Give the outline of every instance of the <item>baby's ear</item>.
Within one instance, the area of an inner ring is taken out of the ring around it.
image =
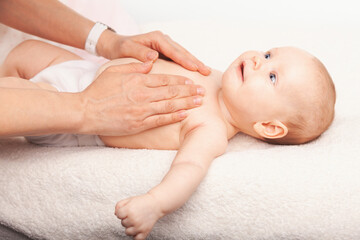
[[[274,139],[281,138],[286,136],[288,132],[288,128],[281,122],[277,120],[272,120],[274,121],[266,121],[256,122],[253,126],[254,129],[256,133],[260,135],[262,137],[270,139]]]

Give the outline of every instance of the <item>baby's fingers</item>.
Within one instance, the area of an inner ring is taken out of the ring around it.
[[[127,227],[125,231],[126,235],[130,236],[134,236],[138,234],[139,232],[139,230],[134,227],[129,227],[128,229]]]
[[[139,233],[141,234],[136,234],[138,235],[134,236],[134,240],[145,240],[146,239],[146,235],[143,233]]]
[[[125,206],[130,200],[130,198],[126,199],[124,199],[120,201],[116,204],[116,208],[121,208]]]
[[[131,200],[129,199],[124,199],[126,200],[122,200],[117,203],[115,207],[115,214],[118,218],[123,219],[127,217],[127,214],[124,208],[124,206]]]

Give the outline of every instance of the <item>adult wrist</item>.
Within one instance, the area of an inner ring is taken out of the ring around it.
[[[114,48],[115,44],[114,43],[119,35],[115,32],[111,31],[107,29],[101,35],[99,39],[97,44],[96,49],[98,55],[104,57],[108,59],[112,59],[119,56],[113,56],[112,58],[111,54],[114,54],[115,49]]]
[[[64,104],[64,111],[68,111],[63,115],[66,117],[66,128],[63,132],[79,134],[90,134],[91,130],[87,125],[85,117],[85,107],[86,105],[84,100],[80,93],[59,93]]]
[[[73,102],[76,103],[75,109],[76,113],[74,128],[75,126],[74,133],[81,134],[93,134],[97,135],[98,133],[95,125],[93,120],[94,118],[90,116],[93,111],[91,111],[91,104],[89,104],[90,100],[89,99],[84,92],[81,92],[73,94],[76,95],[76,100]]]
[[[95,55],[99,55],[97,49],[98,42],[100,38],[104,31],[108,30],[109,31],[115,32],[115,30],[105,24],[100,22],[96,22],[90,31],[87,37],[85,44],[85,50],[90,53]]]

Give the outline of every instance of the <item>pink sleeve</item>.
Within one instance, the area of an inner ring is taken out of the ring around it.
[[[87,18],[88,18],[95,22],[98,21],[102,22],[113,28],[115,31],[121,35],[135,35],[140,33],[139,27],[135,20],[128,14],[124,8],[118,0],[61,0],[61,2],[68,6]],[[101,63],[108,61],[101,57],[97,57],[90,54],[83,50],[79,49],[72,49],[71,51],[83,58],[89,60]]]

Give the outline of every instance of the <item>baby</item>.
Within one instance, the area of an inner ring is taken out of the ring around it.
[[[206,92],[201,107],[188,110],[186,119],[181,122],[152,129],[135,135],[119,137],[64,134],[26,137],[30,141],[40,144],[61,146],[100,145],[129,148],[166,149],[179,150],[168,172],[160,184],[151,189],[148,193],[119,201],[114,212],[126,229],[126,234],[138,239],[145,239],[158,219],[174,211],[187,201],[205,176],[213,159],[225,152],[228,141],[239,131],[269,143],[282,144],[300,144],[308,142],[320,136],[330,125],[334,117],[335,89],[331,78],[323,64],[316,58],[305,51],[292,47],[273,48],[267,52],[249,51],[239,56],[224,73],[213,70],[210,76],[204,76],[187,70],[172,62],[161,60],[154,62],[151,74],[169,74],[185,76],[205,88]],[[98,74],[108,67],[138,61],[133,59],[119,59],[111,61],[101,66],[81,59],[77,56],[67,51],[42,42],[31,40],[18,45],[9,55],[0,69],[0,77],[9,76],[19,77],[13,81],[9,78],[0,83],[0,87],[43,88],[53,91],[65,91],[74,92],[84,90]],[[31,81],[19,80],[20,77]]]

